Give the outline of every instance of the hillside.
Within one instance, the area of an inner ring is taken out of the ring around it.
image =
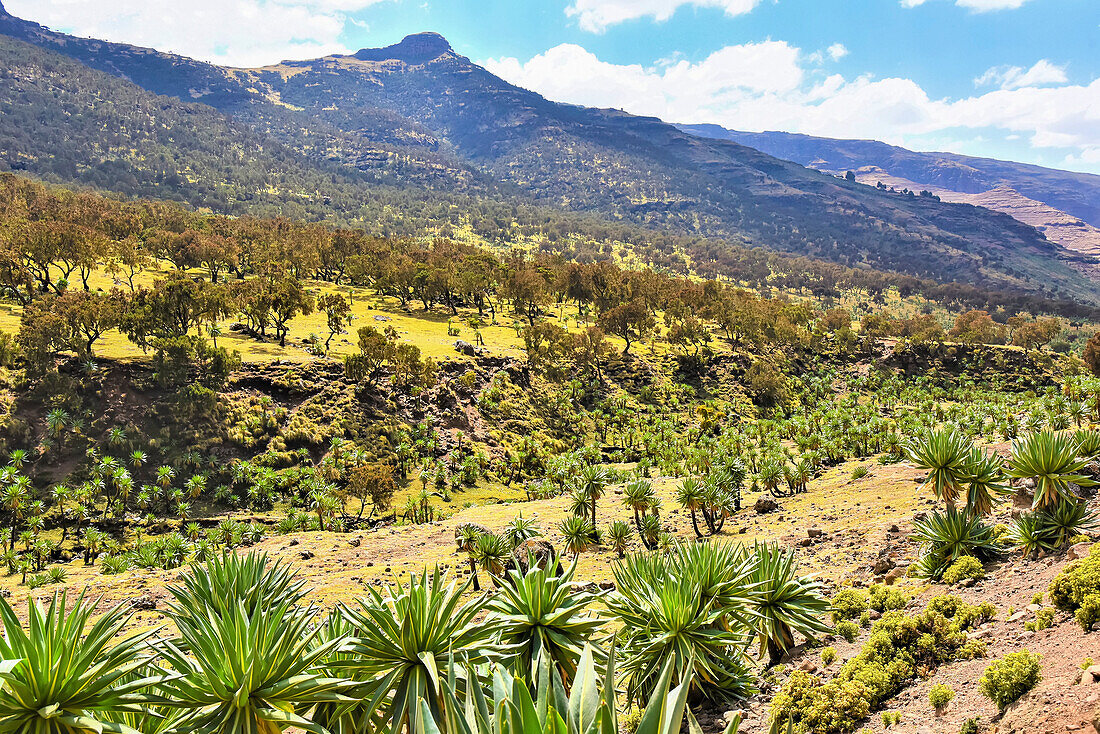
[[[831,139],[781,132],[746,133],[708,124],[685,124],[677,127],[693,134],[737,142],[785,159],[829,173],[842,174],[849,170],[855,172],[860,182],[875,185],[880,181],[889,186],[927,189],[947,201],[969,203],[1004,212],[1044,232],[1050,240],[1077,252],[1094,255],[1100,251],[1100,176],[1045,168],[1040,166],[941,152],[916,152],[876,141]]]
[[[289,61],[261,69],[225,69],[137,47],[72,38],[3,14],[0,31],[136,83],[147,90],[209,105],[314,162],[369,173],[381,168],[375,180],[409,192],[457,189],[505,203],[519,193],[553,210],[588,213],[681,236],[717,238],[840,263],[945,280],[984,283],[1095,302],[1094,282],[1071,263],[1075,256],[1044,239],[1036,230],[988,210],[872,190],[815,172],[740,145],[688,135],[659,120],[555,103],[504,82],[455,52],[440,35],[420,34],[390,47],[302,62]],[[322,219],[321,204],[309,215]]]

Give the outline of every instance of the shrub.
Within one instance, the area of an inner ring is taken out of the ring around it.
[[[835,647],[829,646],[822,649],[821,654],[822,663],[826,666],[830,665],[837,659],[838,653]]]
[[[1054,610],[1049,608],[1037,610],[1035,614],[1035,620],[1026,625],[1026,629],[1033,631],[1048,629],[1053,626],[1054,616]]]
[[[838,622],[858,618],[860,614],[868,609],[868,599],[866,594],[859,589],[847,588],[836,593],[831,602],[833,621]]]
[[[845,639],[849,643],[854,642],[859,633],[859,628],[855,623],[848,621],[838,623],[835,627],[836,633]]]
[[[943,711],[954,697],[954,691],[950,686],[943,684],[934,684],[929,691],[929,702],[933,708],[939,712]]]
[[[1075,618],[1078,623],[1085,632],[1091,632],[1093,627],[1100,619],[1100,594],[1091,594],[1084,599],[1075,613]]]
[[[1100,595],[1100,543],[1093,546],[1088,556],[1074,561],[1065,567],[1052,581],[1048,589],[1049,600],[1057,608],[1066,612],[1073,613],[1081,606],[1086,598],[1093,595]]]
[[[860,616],[859,621],[859,625],[864,628],[866,628],[870,626],[871,619],[869,611],[864,611]]]
[[[853,731],[858,723],[867,717],[870,712],[870,692],[864,684],[858,681],[848,681],[832,680],[824,683],[819,677],[797,669],[773,700],[774,719],[780,721],[795,721],[800,724],[799,731],[808,731],[817,734],[842,734]]]
[[[34,575],[28,576],[26,580],[26,586],[30,589],[36,589],[46,585],[51,581],[46,573],[40,573]]]
[[[894,712],[884,711],[881,715],[883,726],[884,728],[888,728],[894,725],[901,723],[902,717],[901,712],[895,711]]]
[[[979,580],[984,578],[984,568],[980,560],[972,556],[965,556],[952,563],[944,572],[942,578],[943,582],[947,584],[957,584],[967,579],[972,579]]]
[[[1009,654],[988,666],[979,681],[979,689],[988,698],[1002,711],[1010,704],[1032,689],[1041,679],[1040,656],[1024,650],[1019,652]]]
[[[980,728],[979,720],[976,718],[968,718],[961,726],[959,734],[979,734]]]
[[[896,587],[883,584],[874,584],[869,589],[869,607],[881,613],[893,610],[897,610],[905,608],[911,599],[909,595]]]

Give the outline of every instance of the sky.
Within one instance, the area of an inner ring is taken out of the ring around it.
[[[443,34],[457,51],[507,80],[558,101],[619,109],[682,123],[712,123],[747,131],[779,130],[832,137],[877,139],[918,150],[941,150],[1013,160],[1100,174],[1100,0],[3,0],[9,12],[64,32],[148,46],[226,65],[254,66],[388,45],[411,33],[430,30]]]

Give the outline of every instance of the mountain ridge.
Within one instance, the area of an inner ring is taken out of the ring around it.
[[[711,238],[833,261],[849,267],[868,267],[949,281],[996,282],[1001,286],[1096,300],[1094,283],[1076,270],[1075,255],[1046,240],[1040,233],[1008,216],[962,204],[945,204],[929,198],[891,194],[844,181],[735,142],[701,137],[654,118],[554,102],[502,80],[458,53],[437,33],[414,34],[391,46],[253,69],[225,68],[133,46],[71,37],[10,16],[0,19],[0,32],[133,82],[151,92],[207,105],[315,159],[353,167],[380,159],[415,160],[450,171],[442,180],[483,180],[480,190],[515,189],[542,206],[585,213],[690,237]],[[403,186],[425,186],[424,178],[410,175]]]

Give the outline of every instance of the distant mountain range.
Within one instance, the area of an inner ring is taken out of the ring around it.
[[[226,68],[130,45],[75,38],[11,16],[0,10],[0,65],[0,165],[53,180],[90,184],[128,194],[175,198],[228,213],[281,213],[305,218],[377,223],[400,228],[404,218],[489,217],[505,228],[522,213],[525,221],[577,215],[596,218],[608,227],[639,227],[650,233],[713,240],[707,248],[719,262],[721,242],[819,258],[843,264],[1099,303],[1090,258],[1052,243],[1035,228],[994,210],[846,181],[749,145],[686,131],[657,119],[557,103],[508,83],[455,52],[443,37],[430,33],[413,35],[390,47],[254,69]]]
[[[780,132],[747,133],[707,124],[680,124],[679,129],[698,135],[737,142],[802,165],[838,175],[853,171],[860,182],[876,186],[879,182],[896,189],[928,190],[947,201],[969,203],[1004,212],[1043,231],[1049,239],[1069,249],[1092,255],[1100,254],[1100,176],[1046,168],[1040,166],[941,152],[916,152],[876,141],[832,139]]]

